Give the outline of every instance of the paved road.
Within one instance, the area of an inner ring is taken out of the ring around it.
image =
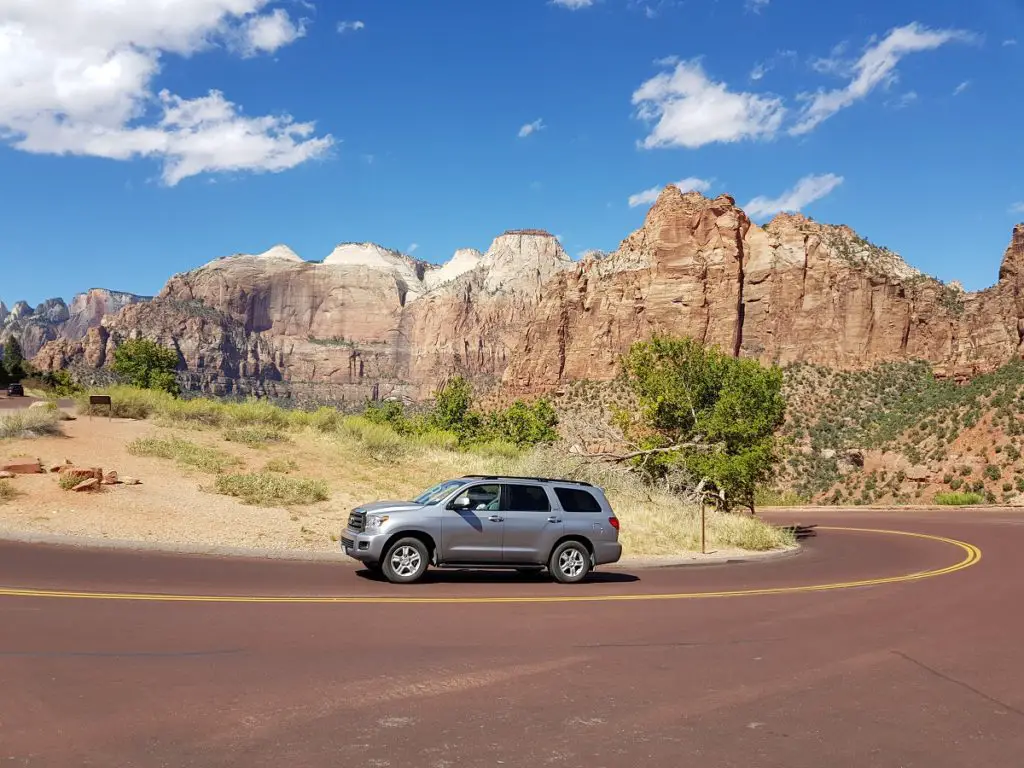
[[[327,564],[225,560],[0,544],[0,586],[109,593],[105,598],[0,595],[0,765],[22,766],[459,766],[701,766],[757,768],[1016,766],[1024,764],[1024,672],[1019,641],[1024,627],[1024,517],[1008,512],[859,514],[811,511],[781,515],[778,520],[822,526],[798,556],[769,563],[607,572],[591,583],[570,587],[500,575],[441,574],[427,584],[398,588],[373,581],[351,567]],[[133,598],[140,595],[307,597],[323,602],[168,601]],[[798,588],[940,571],[961,562],[960,570],[932,577],[852,588],[802,591]],[[953,543],[909,536],[833,530],[850,526],[915,532],[961,540],[981,548],[981,562]],[[566,602],[444,602],[448,600],[539,597]],[[773,594],[693,598],[679,595],[777,589]],[[360,596],[368,602],[328,602],[336,596]],[[436,598],[437,602],[395,603],[394,598]]]

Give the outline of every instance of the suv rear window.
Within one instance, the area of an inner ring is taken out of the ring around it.
[[[531,511],[546,512],[550,510],[550,504],[546,493],[543,487],[532,485],[518,485],[510,484],[506,486],[507,498],[507,509],[511,511]]]
[[[581,489],[555,488],[556,495],[564,511],[571,512],[600,512],[601,508],[599,503],[593,495],[589,492]]]

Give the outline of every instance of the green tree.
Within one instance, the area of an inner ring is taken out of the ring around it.
[[[4,342],[3,359],[2,363],[4,371],[10,379],[17,379],[24,374],[24,359],[21,347],[17,339],[12,336]]]
[[[558,419],[555,410],[547,399],[542,398],[531,403],[518,400],[506,409],[489,414],[487,430],[491,436],[508,441],[520,447],[554,442],[558,436],[556,429]]]
[[[624,360],[624,369],[640,404],[639,419],[624,422],[642,450],[632,461],[650,476],[664,476],[674,469],[682,469],[704,488],[718,493],[728,509],[745,505],[753,510],[755,489],[769,478],[778,459],[775,434],[784,421],[785,403],[782,393],[783,376],[779,367],[764,367],[754,360],[735,358],[713,347],[705,347],[693,340],[659,336],[648,342],[635,343]]]
[[[178,362],[178,355],[175,351],[148,339],[141,338],[127,341],[115,350],[114,357],[113,370],[131,384],[141,388],[161,390],[173,394],[178,394],[178,386],[175,374]]]
[[[435,428],[460,434],[465,432],[470,416],[470,410],[472,403],[472,389],[470,383],[460,375],[451,380],[435,394],[435,401],[431,416],[431,420]]]

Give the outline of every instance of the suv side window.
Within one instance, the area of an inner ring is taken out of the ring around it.
[[[503,511],[513,511],[546,512],[550,511],[550,503],[544,487],[536,485],[530,485],[508,484],[506,488],[506,499],[503,505]]]
[[[598,501],[590,492],[581,489],[559,488],[554,489],[562,509],[567,512],[581,512],[592,513],[601,511],[601,507]]]
[[[470,505],[462,508],[474,511],[497,511],[500,505],[501,493],[501,485],[474,485],[457,495],[450,504],[450,508],[458,508],[458,500],[469,497]]]

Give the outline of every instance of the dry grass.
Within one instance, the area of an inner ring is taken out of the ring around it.
[[[173,460],[181,466],[189,467],[213,474],[219,474],[243,463],[240,459],[225,452],[188,441],[173,437],[168,439],[156,438],[142,438],[134,441],[127,446],[128,452],[134,455],[163,458]]]
[[[287,442],[288,438],[279,427],[262,424],[234,426],[225,430],[223,436],[226,441],[241,443],[253,448],[262,448],[274,443]]]
[[[0,503],[9,501],[15,498],[18,494],[18,493],[13,484],[8,480],[4,479],[0,479]]]
[[[319,480],[291,478],[275,472],[261,472],[259,473],[222,475],[216,479],[215,488],[218,493],[239,498],[245,503],[256,506],[270,507],[307,505],[326,500],[330,497],[329,487],[325,481]]]
[[[44,436],[61,434],[60,415],[56,409],[46,408],[31,408],[9,412],[0,417],[0,439],[11,439],[32,438]]]

